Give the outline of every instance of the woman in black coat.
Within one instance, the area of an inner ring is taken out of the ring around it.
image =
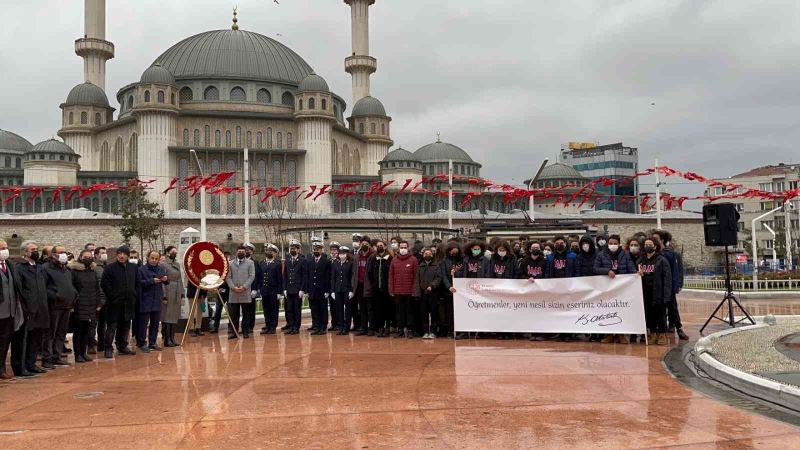
[[[99,279],[95,267],[93,252],[89,250],[83,250],[80,254],[78,259],[69,262],[67,268],[72,271],[75,279],[78,295],[73,314],[77,327],[73,336],[75,360],[76,363],[83,363],[93,360],[87,354],[90,321],[94,319],[102,306],[102,299]]]
[[[638,262],[640,275],[642,276],[643,294],[647,327],[650,333],[647,342],[662,345],[667,345],[666,324],[666,304],[670,302],[672,285],[671,270],[668,260],[661,253],[661,246],[660,241],[649,238],[643,244],[644,252]]]

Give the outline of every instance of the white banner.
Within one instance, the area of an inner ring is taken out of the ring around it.
[[[607,276],[553,279],[538,279],[532,283],[528,280],[504,279],[454,279],[454,309],[455,331],[568,333],[629,334],[645,334],[646,330],[641,279],[637,274],[627,275],[619,275],[612,279]]]

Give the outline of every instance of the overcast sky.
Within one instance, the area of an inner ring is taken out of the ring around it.
[[[392,137],[396,144],[412,151],[435,140],[438,131],[444,140],[460,146],[484,166],[482,175],[497,181],[518,183],[530,175],[545,156],[555,161],[561,144],[569,141],[620,142],[640,149],[640,165],[647,168],[657,156],[662,164],[713,176],[727,176],[757,165],[800,161],[796,145],[800,138],[800,2],[789,0],[648,1],[532,0],[378,0],[371,8],[371,52],[380,66],[372,79],[372,94],[382,100],[393,119]],[[351,52],[349,7],[338,0],[245,0],[140,0],[107,2],[107,38],[116,45],[116,56],[107,66],[107,90],[114,107],[117,89],[134,81],[168,47],[190,35],[231,26],[231,8],[238,3],[241,28],[276,38],[300,54],[345,100],[351,99],[350,76],[343,71],[343,59]],[[0,31],[0,100],[0,128],[17,132],[34,143],[54,135],[61,124],[59,106],[72,86],[83,81],[82,60],[74,54],[74,40],[83,35],[83,0],[0,0],[4,26]],[[672,184],[671,193],[700,193],[701,188]]]

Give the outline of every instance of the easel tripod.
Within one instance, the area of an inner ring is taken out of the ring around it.
[[[182,346],[186,338],[189,328],[190,324],[194,317],[194,312],[198,305],[199,295],[201,290],[202,289],[198,288],[192,301],[187,319],[186,327],[183,334],[180,344]],[[222,302],[224,308],[230,320],[231,314],[229,310],[226,302]],[[238,332],[235,327],[231,326],[237,338],[239,337]]]
[[[733,293],[730,276],[729,250],[727,244],[725,247],[725,285],[726,291],[724,297],[712,313],[700,330],[701,334],[712,319],[716,319],[726,323],[731,327],[735,327],[739,323],[749,319],[751,324],[756,325],[753,319],[741,304]],[[718,317],[717,314],[725,303],[728,308],[728,318]],[[735,321],[734,312],[734,304],[740,309],[745,316]]]

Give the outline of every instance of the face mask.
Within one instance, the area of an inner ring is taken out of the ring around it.
[[[245,254],[246,258],[250,258],[252,255],[252,253],[250,252],[246,252]]]
[[[240,259],[244,259],[246,255],[244,252],[237,252],[237,258]]]
[[[544,249],[546,250],[543,250],[543,254],[546,256],[548,256],[552,254],[552,251],[548,249]]]
[[[296,256],[297,254],[297,250],[290,250],[290,255],[292,256]]]
[[[454,251],[449,254],[449,256],[452,258],[457,258],[459,256],[459,252],[458,251]]]
[[[535,256],[539,256],[541,254],[541,250],[537,248],[535,248],[531,250],[531,255]]]
[[[630,248],[629,249],[631,254],[635,254],[634,255],[639,253],[639,247],[637,246],[630,246]]]
[[[99,261],[107,261],[108,255],[106,254],[101,254],[99,259],[101,260]]]
[[[498,251],[497,254],[502,258],[506,256],[507,254],[508,253],[504,250],[500,250],[502,251]]]
[[[655,251],[655,247],[649,246],[645,246],[645,252],[648,254],[653,254]]]
[[[2,249],[4,250],[0,250],[0,260],[5,261],[9,256],[9,250],[7,249]]]
[[[385,251],[385,249],[386,248],[378,246],[380,247],[377,247],[377,253],[379,254],[383,254]]]
[[[427,262],[429,262],[433,259],[432,256],[427,256],[427,255],[422,258]]]
[[[30,255],[30,259],[34,261],[38,261],[40,256],[38,251],[32,251]]]
[[[619,245],[617,244],[610,244],[609,243],[608,248],[612,253],[616,252],[619,248]]]
[[[490,258],[491,257],[493,253],[489,250],[487,250],[484,252],[484,256],[488,258]]]
[[[396,249],[398,248],[398,244],[396,243],[391,243],[389,248]]]
[[[60,253],[62,254],[58,254],[57,258],[59,263],[62,264],[66,264],[68,261],[68,255],[65,253]]]
[[[357,249],[359,246],[359,242],[352,242],[352,247],[353,249]]]
[[[83,264],[88,267],[93,263],[93,259],[91,258],[86,258],[82,260],[82,262]]]
[[[267,252],[266,254],[266,258],[269,259],[273,259],[275,255],[271,252]]]
[[[345,254],[339,254],[338,256],[340,260],[345,261],[347,259],[347,255]]]
[[[482,251],[479,249],[472,249],[471,251],[472,255],[476,257],[481,255]]]
[[[565,245],[563,244],[556,244],[555,247],[556,250],[560,252],[563,252],[565,249]]]
[[[408,249],[404,248],[400,249],[399,250],[399,254],[402,255],[407,255],[408,253]]]
[[[606,240],[602,239],[601,239],[597,241],[597,245],[600,246],[604,246],[606,244]]]
[[[367,244],[365,244],[361,246],[361,249],[366,252],[367,250],[368,252],[369,246],[368,244]]]
[[[582,248],[584,252],[588,253],[590,250],[590,245],[588,243],[584,243],[581,248]]]
[[[134,258],[130,258],[132,259],[129,259],[129,262],[133,264],[138,264],[138,259]]]

